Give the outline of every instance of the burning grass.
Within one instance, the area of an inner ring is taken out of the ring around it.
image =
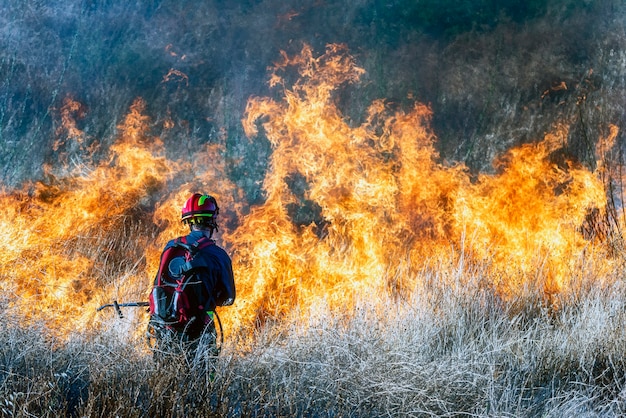
[[[282,89],[282,98],[251,98],[242,124],[252,141],[263,135],[274,147],[263,182],[264,201],[246,209],[234,180],[228,178],[219,143],[209,146],[191,162],[167,161],[160,139],[151,135],[143,100],[134,101],[107,159],[0,196],[2,205],[0,286],[8,331],[0,337],[2,351],[0,404],[5,415],[156,416],[331,416],[436,415],[517,416],[618,415],[624,412],[624,298],[621,251],[607,237],[620,234],[621,220],[607,217],[606,201],[619,179],[603,163],[602,153],[613,148],[618,129],[600,143],[595,173],[563,154],[568,128],[558,127],[536,143],[513,148],[497,161],[497,173],[471,178],[463,164],[442,164],[436,150],[430,108],[418,103],[406,110],[387,106],[383,99],[372,103],[362,124],[353,127],[337,108],[335,92],[344,84],[357,82],[362,72],[344,46],[332,45],[317,58],[307,46],[294,58],[284,54],[269,79],[272,86]],[[217,362],[155,366],[143,341],[146,313],[135,309],[120,320],[95,308],[111,299],[145,299],[164,242],[183,232],[177,222],[180,205],[192,190],[214,193],[222,208],[218,242],[232,253],[238,291],[236,305],[222,310],[228,344]]]
[[[612,272],[621,279],[608,286],[587,287],[576,295],[562,295],[560,310],[550,310],[543,294],[529,293],[521,301],[504,301],[486,287],[483,268],[452,265],[421,273],[418,282],[424,283],[405,301],[383,295],[360,297],[355,310],[349,314],[333,313],[323,301],[280,322],[268,322],[253,335],[233,334],[214,367],[205,363],[156,365],[140,339],[111,330],[93,339],[58,341],[42,330],[20,328],[15,317],[0,338],[0,405],[5,416],[251,416],[617,416],[624,414],[626,365],[624,361],[626,314],[621,271]],[[110,319],[115,326],[131,320]]]
[[[489,264],[488,283],[504,299],[516,299],[528,288],[539,288],[549,298],[573,287],[578,262],[590,251],[604,251],[603,235],[594,227],[582,234],[581,230],[592,214],[602,222],[608,212],[606,203],[616,179],[600,179],[605,171],[600,154],[613,148],[618,130],[600,143],[597,166],[601,168],[596,174],[563,153],[568,127],[558,127],[537,142],[511,149],[496,162],[497,172],[471,178],[464,164],[443,164],[436,148],[436,137],[430,126],[432,111],[420,102],[402,110],[379,99],[371,103],[361,124],[348,121],[337,104],[337,93],[347,84],[356,84],[364,73],[344,45],[330,45],[319,57],[307,45],[295,57],[284,53],[273,69],[268,84],[279,92],[272,97],[250,97],[242,123],[250,141],[267,140],[273,148],[263,182],[264,201],[247,207],[235,179],[229,178],[222,144],[212,144],[188,161],[168,161],[161,139],[151,134],[145,101],[137,98],[118,129],[118,137],[109,150],[108,158],[89,159],[78,169],[52,167],[47,180],[2,193],[0,290],[20,296],[11,299],[11,306],[33,320],[55,321],[59,333],[70,335],[73,329],[93,327],[95,308],[113,297],[146,297],[163,244],[184,232],[177,221],[181,204],[192,190],[214,194],[221,205],[219,243],[232,253],[239,297],[238,307],[226,316],[227,330],[255,329],[257,322],[282,319],[298,309],[305,311],[322,297],[332,310],[351,311],[361,294],[387,292],[406,297],[418,283],[411,281],[434,260],[453,260],[450,249]],[[69,111],[65,115],[62,143],[83,138]],[[618,232],[620,219],[599,223]],[[619,254],[605,261],[607,268],[619,261]],[[78,315],[73,310],[78,304],[86,309]],[[30,309],[35,301],[41,309]]]

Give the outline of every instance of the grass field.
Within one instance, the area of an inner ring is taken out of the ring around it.
[[[164,365],[154,364],[141,336],[143,322],[131,315],[126,319],[105,318],[111,329],[60,340],[48,336],[44,323],[41,330],[20,328],[19,318],[5,315],[5,330],[0,337],[0,404],[3,416],[118,416],[122,417],[161,416],[313,416],[317,417],[364,416],[480,416],[521,417],[621,416],[626,413],[625,322],[626,318],[623,276],[617,268],[604,286],[598,277],[583,276],[579,288],[560,295],[548,305],[543,295],[530,291],[506,303],[483,285],[485,276],[480,266],[462,267],[451,265],[435,271],[423,271],[410,297],[393,299],[384,295],[360,298],[354,311],[331,313],[322,300],[308,312],[298,312],[291,317],[230,335],[217,361],[188,364],[180,359]]]
[[[250,2],[249,7],[224,7],[229,2],[206,2],[190,15],[180,2],[125,2],[116,0],[57,13],[65,2],[48,5],[11,1],[6,8],[20,13],[7,19],[0,105],[0,183],[0,307],[4,330],[0,334],[0,415],[10,417],[397,417],[614,417],[626,415],[624,228],[623,94],[626,60],[621,2],[557,1],[540,20],[533,17],[542,7],[513,14],[521,24],[502,23],[479,30],[452,24],[447,42],[420,32],[450,15],[431,1],[432,19],[410,1],[407,9],[356,2],[351,16],[319,1],[281,22],[276,1]],[[104,302],[146,300],[163,245],[186,230],[179,222],[181,204],[196,190],[215,195],[221,207],[217,240],[233,258],[238,296],[234,305],[221,311],[227,338],[219,357],[155,363],[144,339],[147,314],[129,307],[120,319],[111,311],[95,311]],[[364,41],[349,45],[336,41],[333,31],[351,26]],[[300,42],[292,33],[314,31]],[[237,36],[218,30],[225,22]],[[410,23],[422,15],[422,30]],[[330,34],[317,38],[326,25]]]

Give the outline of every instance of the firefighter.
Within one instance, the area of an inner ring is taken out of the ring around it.
[[[164,248],[150,298],[150,313],[149,338],[153,339],[152,345],[163,351],[165,339],[186,342],[191,352],[195,352],[202,337],[208,335],[211,344],[215,345],[215,307],[232,305],[236,296],[235,285],[231,259],[224,249],[218,246],[212,236],[218,229],[217,219],[219,214],[219,208],[215,198],[206,194],[195,193],[187,200],[182,209],[181,219],[183,223],[189,226],[189,234],[169,241]]]

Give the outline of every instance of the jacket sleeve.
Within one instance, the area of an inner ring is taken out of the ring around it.
[[[208,261],[212,272],[214,291],[213,295],[215,305],[222,306],[230,304],[234,301],[236,294],[234,276],[232,266],[232,262],[228,254],[221,248],[216,245],[211,245],[205,249],[205,254],[209,259]]]
[[[220,262],[221,268],[221,282],[220,291],[217,296],[217,304],[222,305],[228,300],[234,301],[236,297],[236,290],[233,271],[232,266],[232,262],[230,258],[225,251],[221,250]]]

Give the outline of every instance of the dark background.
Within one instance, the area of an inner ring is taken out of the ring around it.
[[[150,1],[97,0],[4,0],[0,7],[0,181],[5,190],[22,187],[23,181],[43,179],[46,162],[59,171],[61,166],[105,158],[121,121],[136,97],[144,98],[153,133],[163,139],[168,159],[191,159],[207,143],[224,143],[227,175],[244,190],[250,202],[263,200],[258,185],[263,178],[270,146],[263,138],[250,142],[243,133],[241,121],[248,98],[255,95],[268,96],[275,94],[267,85],[268,66],[280,58],[280,50],[296,55],[306,42],[320,55],[328,43],[345,43],[366,73],[359,84],[348,86],[336,99],[353,125],[359,123],[372,99],[385,98],[395,106],[408,107],[416,100],[431,106],[434,114],[432,123],[442,161],[466,163],[473,173],[492,171],[493,158],[512,146],[542,139],[557,123],[569,127],[569,137],[563,151],[593,170],[595,162],[593,144],[608,132],[609,123],[623,128],[626,85],[626,63],[624,23],[626,5],[623,0],[590,1],[578,0],[529,1],[461,0],[366,1],[280,0],[221,1],[154,0]],[[83,135],[82,142],[69,141],[60,127],[63,102],[68,96],[81,105],[71,113]],[[621,148],[623,134],[617,138]]]

